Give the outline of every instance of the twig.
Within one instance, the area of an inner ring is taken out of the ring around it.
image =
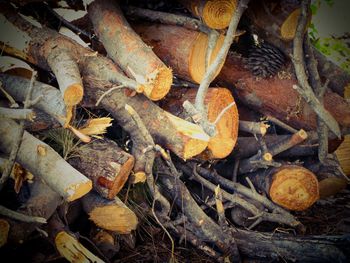
[[[263,122],[255,122],[239,120],[239,130],[241,131],[248,132],[254,135],[255,135],[259,134],[264,136],[266,134],[267,130],[269,127],[269,125]]]
[[[205,71],[207,71],[210,63],[210,59],[213,51],[217,43],[217,41],[220,35],[216,30],[211,29],[208,34],[208,47],[206,51],[205,64]]]
[[[292,135],[291,137],[287,137],[286,139],[279,141],[275,144],[270,147],[270,153],[274,156],[291,148],[299,144],[304,141],[308,138],[308,134],[302,129]]]
[[[10,107],[13,108],[18,108],[19,106],[16,102],[8,92],[6,92],[2,86],[2,82],[0,80],[0,89],[1,91],[9,101],[11,103]]]
[[[241,160],[239,169],[238,170],[240,174],[248,173],[253,172],[261,168],[267,168],[270,166],[279,167],[281,164],[272,160],[272,154],[270,153],[265,153],[264,155],[260,149],[255,155],[249,158]]]
[[[18,132],[14,141],[14,144],[12,145],[12,149],[6,166],[0,179],[0,192],[8,179],[10,175],[14,165],[16,157],[22,141],[22,139],[24,132],[25,120],[21,120],[19,126]],[[38,72],[34,71],[33,70],[29,88],[27,92],[26,98],[24,104],[24,109],[28,109],[28,107],[31,101],[31,96],[34,85],[34,83],[37,73]]]
[[[220,112],[213,123],[215,125],[217,124],[225,113],[236,104],[235,101],[233,101]]]
[[[46,219],[42,217],[38,217],[26,215],[15,211],[13,211],[1,205],[0,206],[0,214],[19,221],[30,223],[36,223],[45,224],[47,223]]]
[[[227,224],[226,222],[225,215],[225,210],[222,201],[222,195],[220,187],[220,185],[217,185],[214,192],[215,194],[215,199],[216,209],[218,216],[218,220],[220,227],[224,230]]]
[[[245,177],[246,180],[251,190],[255,193],[257,193],[257,192],[253,184],[249,178],[250,177]]]
[[[269,122],[270,121],[280,127],[287,131],[292,132],[290,133],[295,133],[299,131],[297,130],[285,123],[281,121],[274,117],[270,116],[266,116],[266,118]]]
[[[160,22],[166,24],[180,26],[184,27],[191,30],[201,31],[202,32],[208,34],[210,29],[201,22],[200,20],[181,15],[145,9],[133,6],[122,6],[123,9],[128,17],[132,18],[135,17],[143,19],[154,22]]]
[[[113,87],[109,89],[101,95],[95,104],[95,106],[98,106],[105,96],[109,94],[115,90],[122,88],[126,88],[125,87],[124,85],[120,85]]]
[[[33,110],[29,109],[11,109],[3,107],[0,107],[0,118],[8,118],[18,120],[26,120],[33,121],[34,117],[35,119],[35,114]]]
[[[300,87],[293,85],[293,88],[297,90],[300,94],[320,118],[324,121],[331,131],[340,138],[341,137],[341,133],[339,125],[332,115],[327,111],[316,97],[310,86],[308,82],[304,64],[303,47],[303,40],[306,27],[307,23],[307,19],[310,5],[310,0],[304,0],[301,4],[301,13],[299,17],[298,24],[293,42],[293,62],[295,71]]]
[[[204,103],[208,88],[210,84],[213,80],[220,66],[225,60],[230,47],[234,39],[237,26],[244,11],[247,7],[249,0],[241,0],[232,16],[223,44],[215,59],[206,71],[206,72],[201,82],[195,98],[195,103],[194,108],[198,111],[199,115],[198,119],[201,120],[200,124],[206,133],[211,136],[215,135],[215,126],[211,125],[207,119],[207,115]],[[196,115],[188,112],[188,107],[184,107],[189,116]],[[184,101],[188,104],[192,104],[188,101]]]
[[[327,80],[326,84],[322,86],[321,81],[317,67],[317,62],[315,58],[309,37],[306,34],[305,39],[305,48],[308,59],[307,62],[307,66],[309,73],[310,83],[315,92],[316,96],[322,105],[324,100],[323,98],[326,89],[328,85],[329,80]],[[320,117],[317,117],[317,121],[318,143],[319,141],[318,150],[318,157],[321,163],[324,163],[327,157],[328,153],[328,127]]]

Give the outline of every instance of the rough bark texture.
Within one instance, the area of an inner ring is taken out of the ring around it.
[[[153,100],[158,100],[162,98],[169,92],[172,82],[172,74],[171,69],[164,64],[141,39],[133,30],[128,23],[118,5],[106,0],[97,0],[90,4],[88,9],[89,15],[94,27],[96,33],[106,49],[109,56],[126,72],[129,77],[134,78],[143,86],[143,93],[149,98]],[[142,76],[143,82],[136,78]]]
[[[201,20],[209,27],[215,29],[224,29],[228,27],[233,13],[234,13],[237,4],[237,0],[216,0],[212,1],[204,0],[192,0],[188,1],[184,0],[180,0],[181,3],[195,16]]]
[[[233,89],[233,91],[241,101],[250,107],[264,114],[273,116],[298,129],[306,129],[308,130],[316,128],[316,115],[293,87],[297,82],[290,71],[284,72],[288,75],[284,77],[277,75],[268,79],[262,79],[254,77],[249,70],[245,69],[243,59],[235,54],[231,53],[228,57],[224,66],[218,78],[219,82],[225,84]],[[350,105],[341,97],[335,93],[327,90],[324,99],[324,106],[338,122],[341,127],[350,127]]]
[[[72,201],[81,197],[90,191],[92,187],[92,182],[79,172],[72,167],[54,150],[50,147],[27,132],[24,132],[21,145],[16,160],[26,169],[35,175],[41,178],[54,190],[68,201]],[[0,142],[0,147],[2,151],[8,154],[11,150],[14,143],[14,136],[12,135],[18,133],[18,124],[12,120],[4,119],[1,121],[0,132],[2,135],[2,139]]]
[[[290,210],[294,210],[298,211],[305,210],[311,206],[319,197],[319,187],[317,177],[309,170],[300,166],[292,165],[285,165],[278,168],[273,168],[248,175],[248,176],[257,188],[260,189],[270,196],[271,200],[283,207],[284,207]]]
[[[137,218],[133,211],[128,208],[117,196],[112,200],[108,200],[100,197],[100,196],[93,192],[91,192],[82,199],[85,212],[89,214],[89,219],[95,223],[99,227],[107,230],[114,231],[120,234],[127,234],[136,229],[138,222]]]
[[[78,148],[75,152],[74,156],[78,156],[69,160],[69,163],[79,171],[93,181],[93,187],[102,197],[110,199],[114,199],[114,198],[125,184],[134,165],[134,157],[120,149],[115,142],[106,139],[102,141],[97,140]]]
[[[217,132],[216,135],[210,138],[207,149],[199,156],[205,159],[219,158],[224,158],[231,153],[235,145],[238,134],[238,113],[237,106],[233,105],[221,118],[219,122],[216,125]],[[230,91],[224,88],[210,88],[206,96],[205,103],[207,107],[208,119],[212,124],[214,122],[223,109],[234,101]],[[190,89],[177,89],[171,92],[171,94],[162,102],[161,106],[166,110],[182,118],[186,118],[186,114],[182,105],[184,101],[188,100],[193,104],[196,96],[197,89],[192,88]]]
[[[134,29],[148,45],[152,47],[154,52],[168,65],[172,68],[175,74],[185,79],[196,83],[200,83],[204,76],[206,68],[205,59],[208,47],[208,37],[206,34],[176,26],[157,24],[147,24],[143,23],[142,25],[138,24],[133,24]],[[215,47],[212,52],[209,61],[209,65],[213,62],[223,43],[224,36],[220,35]],[[222,65],[218,69],[218,73],[222,66]]]

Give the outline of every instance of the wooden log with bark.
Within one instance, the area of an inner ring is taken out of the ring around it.
[[[200,83],[204,76],[206,69],[206,56],[208,48],[208,36],[203,33],[186,29],[182,27],[158,24],[144,24],[132,24],[133,28],[148,45],[152,47],[154,52],[168,65],[173,69],[175,75],[195,83]],[[224,41],[224,36],[220,35],[216,44],[211,53],[208,66],[213,62],[219,51]],[[219,72],[221,67],[219,67],[216,76]]]
[[[208,120],[216,125],[217,133],[216,135],[210,138],[206,151],[200,154],[200,157],[207,159],[219,159],[224,158],[231,153],[236,143],[238,132],[238,113],[237,106],[233,104],[220,118],[219,114],[228,106],[234,103],[235,103],[230,91],[224,88],[210,88],[207,94],[205,103],[207,106],[208,116]],[[194,104],[195,96],[196,98],[197,89],[177,89],[171,92],[167,98],[161,104],[164,109],[182,118],[186,118],[186,114],[182,106],[183,102],[187,100]]]
[[[285,76],[279,75],[274,76],[268,79],[257,78],[245,67],[245,63],[243,58],[235,54],[231,53],[228,57],[222,70],[217,78],[219,82],[228,87],[232,88],[234,94],[236,94],[240,101],[252,108],[266,115],[271,115],[295,128],[300,129],[312,130],[316,128],[316,115],[311,108],[293,87],[297,82],[291,71],[285,71]],[[350,105],[341,97],[337,94],[327,90],[325,94],[324,101],[325,109],[332,115],[342,128],[346,128],[350,126]]]
[[[82,174],[69,165],[59,154],[48,145],[44,143],[27,132],[24,132],[22,142],[18,152],[16,160],[25,168],[35,175],[41,178],[54,190],[62,196],[66,201],[72,201],[81,197],[90,191],[92,187],[92,182]],[[10,153],[13,144],[15,144],[13,134],[18,133],[18,124],[14,121],[7,119],[1,119],[0,133],[2,134],[2,139],[0,142],[0,149],[5,153]]]
[[[97,193],[91,192],[82,199],[84,211],[89,215],[89,219],[97,225],[98,227],[121,234],[125,234],[129,233],[133,230],[135,230],[138,224],[138,220],[134,212],[129,208],[117,197],[112,200],[108,200],[100,197]]]
[[[114,199],[126,182],[133,167],[134,163],[134,157],[120,149],[115,142],[106,139],[104,140],[96,140],[88,144],[82,146],[75,150],[73,157],[69,159],[69,162],[72,166],[85,175],[93,182],[93,188],[103,197],[109,199]]]
[[[319,196],[319,187],[317,177],[309,170],[300,166],[292,165],[284,165],[277,168],[272,168],[247,175],[250,180],[252,181],[256,188],[268,194],[272,201],[281,206],[290,210],[300,211],[305,210],[318,200]]]
[[[138,91],[143,93],[152,100],[160,100],[169,92],[172,82],[172,72],[152,51],[133,30],[123,15],[118,5],[105,0],[96,0],[89,5],[88,12],[96,33],[103,44],[110,58],[117,63],[128,76],[136,80],[140,86]]]
[[[196,17],[203,21],[209,28],[218,29],[224,29],[228,27],[232,16],[236,8],[237,2],[236,0],[216,0],[212,1],[204,0],[192,0],[188,1],[182,0],[178,2],[180,2]]]

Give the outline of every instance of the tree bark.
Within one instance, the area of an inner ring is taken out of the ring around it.
[[[238,134],[238,113],[237,106],[233,105],[229,110],[227,110],[217,123],[216,126],[217,131],[216,135],[210,138],[207,149],[198,156],[205,159],[219,159],[224,158],[230,154],[235,146]],[[234,102],[233,98],[230,91],[224,88],[210,88],[206,96],[205,104],[207,105],[208,119],[212,124],[215,121],[224,108]],[[169,96],[166,99],[162,101],[161,106],[166,110],[182,118],[186,119],[186,113],[182,105],[184,101],[188,100],[193,104],[196,96],[197,89],[192,88],[190,89],[177,89],[171,92]]]
[[[133,28],[149,46],[152,46],[153,50],[157,55],[162,60],[173,69],[175,75],[185,79],[199,84],[205,75],[206,67],[205,60],[208,48],[208,36],[203,33],[186,29],[182,27],[158,24],[132,24]],[[209,61],[209,66],[215,59],[224,41],[224,36],[220,35],[214,49],[212,51]],[[218,74],[222,66],[221,64],[216,74]]]
[[[119,65],[128,76],[135,79],[138,83],[142,84],[143,93],[149,98],[153,100],[160,100],[169,92],[172,82],[172,74],[171,69],[164,64],[141,39],[133,30],[128,23],[118,5],[109,1],[103,0],[97,0],[90,4],[88,8],[88,12],[96,33],[106,49],[109,57]]]
[[[236,94],[239,100],[250,107],[266,115],[271,115],[295,128],[309,130],[316,129],[316,115],[307,103],[301,97],[296,90],[293,89],[293,85],[297,85],[297,81],[289,70],[285,73],[290,76],[284,77],[277,76],[267,79],[256,78],[249,70],[244,68],[243,58],[231,53],[228,57],[224,66],[217,79],[221,83],[233,89],[234,94]],[[325,107],[343,128],[350,126],[350,105],[340,96],[330,91],[326,91],[324,102]]]
[[[79,172],[72,167],[55,151],[50,147],[27,132],[24,132],[21,145],[17,155],[17,161],[26,169],[35,175],[43,179],[49,186],[63,197],[66,201],[72,201],[81,197],[90,191],[92,187],[92,182]],[[2,135],[2,139],[0,142],[0,147],[2,151],[8,154],[11,150],[14,143],[13,133],[14,134],[18,133],[18,123],[8,119],[3,119],[0,128],[0,132]]]
[[[87,176],[93,183],[93,188],[103,197],[109,199],[114,199],[126,182],[133,167],[134,163],[134,157],[120,149],[115,142],[106,139],[102,141],[97,140],[85,145],[83,145],[76,150],[73,158],[69,159],[70,164],[79,171]]]

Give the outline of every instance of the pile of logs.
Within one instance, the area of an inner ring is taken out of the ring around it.
[[[307,262],[331,261],[342,262],[349,260],[350,235],[312,235],[298,213],[306,211],[320,199],[335,195],[347,188],[349,181],[348,162],[350,123],[350,106],[345,97],[350,86],[350,76],[316,50],[308,40],[307,29],[311,20],[310,1],[191,0],[174,3],[167,1],[113,1],[103,0],[85,1],[82,7],[72,1],[14,1],[0,3],[0,42],[2,49],[0,65],[0,250],[8,251],[29,242],[38,235],[53,244],[58,254],[72,262],[107,262],[118,258],[119,240],[135,235],[146,216],[154,219],[153,226],[161,229],[171,241],[171,259],[175,261],[174,248],[185,237],[190,244],[214,260],[239,262],[245,259],[284,260]],[[142,198],[131,198],[141,185],[147,189]],[[277,228],[292,228],[295,234],[275,233]],[[87,232],[89,242],[84,242],[80,234]],[[134,207],[133,203],[142,207],[143,215]],[[67,13],[81,14],[72,19]]]

